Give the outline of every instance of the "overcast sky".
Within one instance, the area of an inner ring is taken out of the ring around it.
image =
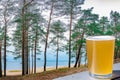
[[[103,16],[108,16],[109,18],[109,14],[111,10],[120,12],[120,0],[85,0],[85,2],[83,6],[82,4],[82,8],[86,9],[92,7],[94,7],[93,12],[94,13],[96,13],[100,15],[100,17]]]

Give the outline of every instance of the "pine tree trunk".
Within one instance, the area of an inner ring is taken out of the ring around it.
[[[78,53],[76,57],[77,57],[75,63],[74,67],[77,67],[77,64],[79,60],[81,50],[82,46],[82,44],[79,45]]]
[[[53,11],[54,1],[52,1],[51,9],[49,19],[47,30],[46,37],[45,47],[44,54],[44,71],[46,71],[46,55],[48,43],[49,31],[50,26],[51,22],[51,19]]]
[[[58,50],[57,48],[56,59],[56,69],[58,69]]]
[[[32,1],[34,1],[34,0],[32,0],[31,1],[27,3],[27,0],[23,0],[23,7],[22,7],[22,13],[21,16],[22,16],[22,75],[28,74],[28,49],[27,48],[28,48],[26,44],[28,44],[28,42],[26,41],[26,37],[27,36],[25,31],[28,29],[26,28],[27,22],[25,17],[25,14],[27,10],[27,6],[32,3]],[[26,51],[26,54],[25,54]],[[28,39],[28,38],[27,38]],[[27,48],[26,48],[27,47]]]
[[[117,38],[117,33],[116,29],[115,29],[117,25],[117,20],[115,16],[114,23],[115,21],[114,26],[114,31],[115,35],[114,33],[115,38]],[[119,46],[115,46],[115,54],[114,59],[117,59],[118,47]]]
[[[119,50],[117,45],[115,48],[114,60],[115,59],[117,59],[117,56]]]
[[[120,58],[120,46],[119,49],[117,58]]]
[[[75,60],[77,60],[78,51],[79,49],[78,50],[79,46],[80,45],[76,45],[77,49],[76,48],[76,53]],[[76,64],[76,66],[77,66],[77,65]]]
[[[35,51],[34,54],[34,75],[36,72],[36,46],[35,44],[34,51]]]
[[[119,51],[120,47],[118,46],[117,52],[116,55],[116,59],[119,58]]]
[[[25,47],[24,42],[25,44],[25,34],[24,36],[25,32],[25,26],[24,28],[25,23],[24,19],[25,11],[24,7],[26,3],[26,0],[23,0],[23,4],[22,13],[22,20],[23,18],[22,23],[22,75],[25,75],[25,62],[24,64],[25,60],[24,62],[25,56],[24,52],[26,51],[24,51]]]
[[[2,77],[2,41],[0,41],[0,77]]]
[[[4,27],[5,25],[4,34],[4,78],[6,75],[6,42],[7,30],[7,18],[6,20],[7,12],[7,6],[5,6],[5,10],[3,14],[4,16]]]
[[[22,75],[25,75],[25,71],[24,58],[24,27],[22,30]]]
[[[80,56],[80,54],[82,46],[82,41],[79,46],[77,57],[75,63],[74,67],[77,67],[77,64],[79,60]],[[83,31],[81,38],[81,40],[83,40],[84,34],[84,33]]]
[[[81,56],[82,56],[80,52],[79,56],[80,55],[78,62],[78,67],[82,66],[81,65]]]
[[[87,67],[87,54],[86,52],[85,59],[85,67]]]
[[[24,34],[25,32],[24,36],[25,34],[25,42],[24,47],[25,45],[24,56],[25,54],[24,59],[25,63],[24,61],[25,67],[25,74],[28,74],[28,68],[29,66],[28,61],[29,55],[28,57],[29,52],[28,43],[28,26],[29,28],[28,23],[28,19],[25,15],[26,15],[27,12],[28,14],[28,7],[27,9],[26,4],[28,4],[26,0],[25,4],[26,3],[24,6],[24,12],[25,10],[24,21],[24,25],[25,29],[24,27],[25,30]]]
[[[5,18],[5,26],[4,39],[4,78],[6,75],[6,42],[7,30],[7,23]]]
[[[114,59],[116,59],[117,54],[116,56],[117,51],[117,47],[115,45],[115,52],[114,50],[115,55],[114,53]]]
[[[59,39],[57,37],[57,48],[56,52],[57,50],[56,57],[56,69],[58,69],[58,58],[59,46]]]
[[[69,55],[68,68],[72,67],[71,66],[71,39],[72,27],[72,23],[73,11],[73,4],[71,4],[71,9],[70,18],[70,22],[69,35]]]
[[[29,52],[28,47],[28,29],[26,29],[25,34],[25,61],[26,67],[25,74],[28,74],[28,59],[29,55],[28,57]]]
[[[31,71],[30,70],[31,67],[30,66],[31,63],[30,62],[31,56],[30,58],[30,53],[29,51],[28,58],[28,73],[29,75]]]
[[[119,47],[120,46],[116,47],[115,53],[115,57],[113,58],[117,59],[119,51]]]
[[[26,76],[27,72],[27,52],[26,39],[26,29],[25,31],[25,35],[24,33],[25,37],[24,46],[25,46],[24,51],[24,67],[25,69],[24,68],[25,72],[24,70]],[[25,25],[26,25],[26,24],[25,23]]]
[[[27,66],[26,55],[26,51],[24,49],[24,72],[26,76]]]
[[[33,44],[32,46],[31,52],[32,62],[32,75],[33,73]]]
[[[29,69],[29,53],[28,40],[28,28],[29,30],[28,21],[29,19],[24,15],[27,13],[28,13],[27,9],[28,11],[27,6],[31,4],[34,0],[32,0],[28,2],[26,1],[28,0],[24,0],[23,7],[23,14],[24,12],[23,17],[23,19],[24,23],[23,21],[24,25],[24,70],[25,74],[28,74],[30,70]]]
[[[34,55],[34,75],[36,72],[36,52],[37,40],[37,28],[36,31],[35,43],[34,52],[35,50]]]

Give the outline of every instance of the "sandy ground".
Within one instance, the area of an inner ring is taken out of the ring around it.
[[[22,71],[20,70],[7,70],[6,73],[7,76],[20,75],[22,74]],[[36,73],[43,72],[43,68],[36,68]],[[52,70],[56,69],[54,68],[56,67],[47,67],[47,71]],[[57,67],[60,68],[64,68],[66,66],[59,66],[61,67]],[[32,71],[32,70],[31,69],[31,71]],[[3,72],[3,74],[4,74],[4,73]]]

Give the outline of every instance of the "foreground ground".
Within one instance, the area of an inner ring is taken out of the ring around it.
[[[69,68],[71,69],[65,68],[61,68],[57,70],[52,70],[48,71],[35,74],[32,74],[24,76],[9,76],[1,78],[0,79],[1,80],[51,80],[58,77],[68,75],[79,72],[87,70],[87,68],[86,67],[83,67],[79,68]],[[120,59],[116,59],[118,60],[115,60],[115,64],[116,63],[120,62]]]
[[[24,76],[9,76],[1,78],[0,80],[51,80],[58,77],[67,75],[79,72],[87,70],[88,69],[83,67],[81,68],[69,68],[71,69],[66,68],[62,68],[57,70],[53,70],[45,72],[34,74],[32,74]]]

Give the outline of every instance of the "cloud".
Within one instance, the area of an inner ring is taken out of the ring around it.
[[[120,6],[119,8],[120,2],[120,0],[86,0],[84,5],[82,5],[82,8],[86,9],[92,7],[94,7],[93,12],[99,14],[101,16],[109,16],[109,14],[111,10],[120,12]]]

